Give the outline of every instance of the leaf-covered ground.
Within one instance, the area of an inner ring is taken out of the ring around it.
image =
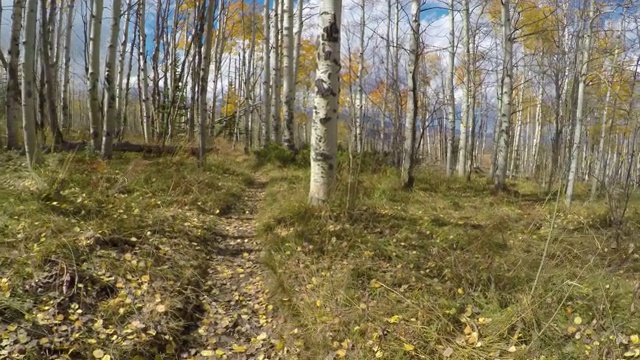
[[[421,170],[413,192],[399,190],[397,173],[376,161],[366,160],[357,177],[340,168],[335,200],[326,209],[311,209],[305,204],[308,176],[304,157],[269,150],[257,157],[257,164],[284,163],[289,167],[267,165],[257,172],[252,158],[236,154],[212,157],[203,169],[191,159],[179,157],[143,158],[128,155],[106,162],[85,154],[47,156],[45,165],[33,174],[24,169],[22,157],[9,153],[0,158],[0,359],[505,359],[640,359],[640,321],[636,311],[640,303],[640,257],[637,249],[638,201],[633,199],[619,248],[612,249],[604,203],[578,204],[570,212],[560,207],[552,230],[555,197],[540,196],[533,183],[510,184],[520,192],[497,196],[481,178],[468,182],[443,178],[437,171]],[[547,254],[539,276],[538,270],[547,243]]]
[[[266,263],[270,270],[269,284],[273,290],[274,303],[289,318],[284,329],[286,345],[298,346],[297,359],[619,359],[640,358],[640,316],[636,313],[640,302],[640,255],[638,251],[638,201],[633,199],[619,248],[612,249],[611,230],[606,221],[607,206],[601,202],[586,204],[579,198],[571,212],[560,206],[552,229],[556,197],[538,193],[538,186],[530,183],[511,183],[512,194],[494,194],[484,178],[477,178],[470,182],[445,178],[440,172],[421,169],[413,192],[400,189],[398,172],[365,158],[358,176],[350,176],[344,167],[339,174],[335,200],[325,209],[311,209],[305,204],[309,171],[297,168],[270,167],[270,183],[261,217],[261,233],[265,239]],[[548,245],[543,266],[538,274],[547,241]]]
[[[193,159],[177,157],[142,159],[137,156],[125,156],[106,162],[81,153],[73,155],[50,155],[40,170],[30,174],[24,167],[22,158],[13,154],[2,154],[0,169],[0,359],[196,359],[217,358],[240,359],[274,359],[286,349],[276,340],[273,328],[277,326],[263,283],[258,240],[255,235],[255,210],[263,188],[236,158],[210,159],[205,168],[199,169]]]

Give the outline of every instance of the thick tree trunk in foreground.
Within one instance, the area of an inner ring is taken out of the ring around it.
[[[36,42],[37,10],[38,0],[27,0],[26,5],[26,16],[24,26],[24,38],[23,42],[24,56],[22,64],[23,83],[22,86],[22,111],[24,140],[28,166],[32,169],[36,165],[41,162],[38,153],[36,131],[36,111],[35,88],[35,64]]]
[[[311,175],[310,180],[309,203],[315,206],[326,203],[329,199],[335,178],[337,163],[337,139],[339,82],[340,66],[340,33],[342,0],[323,0],[320,11],[319,25],[322,30],[317,46],[317,57],[318,61],[315,84],[315,99],[311,139]]]
[[[513,85],[513,43],[514,41],[511,26],[510,0],[502,0],[502,25],[503,47],[503,66],[502,83],[501,112],[497,147],[496,170],[494,178],[494,185],[497,190],[502,191],[506,189],[506,180],[510,122],[511,116],[511,112]]]
[[[102,116],[100,105],[99,83],[100,63],[100,42],[102,22],[103,4],[103,0],[93,0],[93,6],[91,16],[90,58],[90,63],[88,76],[89,102],[90,109],[91,145],[94,150],[100,149],[101,145],[101,141],[100,132]]]
[[[419,58],[419,54],[420,24],[419,20],[420,10],[420,0],[412,0],[411,29],[409,45],[408,80],[408,88],[409,92],[407,102],[404,145],[402,168],[402,181],[403,187],[408,188],[413,187],[414,179],[416,134],[418,102],[417,93],[418,89],[417,80],[417,74]]]
[[[102,147],[102,154],[103,158],[110,158],[112,153],[112,145],[116,127],[116,115],[117,93],[115,80],[116,70],[116,60],[118,40],[120,24],[121,0],[113,0],[112,6],[113,16],[111,31],[107,52],[107,59],[105,69],[105,84],[106,88],[105,101],[105,114]]]
[[[7,127],[6,131],[7,139],[7,149],[12,150],[16,150],[20,148],[18,140],[19,136],[19,124],[21,116],[21,100],[19,72],[20,50],[20,34],[22,25],[23,11],[24,4],[22,0],[14,0],[13,5],[12,24],[11,28],[9,54],[8,74],[6,96],[6,111]]]

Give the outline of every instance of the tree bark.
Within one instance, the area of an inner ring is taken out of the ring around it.
[[[412,0],[411,25],[411,30],[409,43],[408,82],[408,95],[406,116],[402,170],[402,184],[404,188],[412,188],[414,183],[415,153],[418,100],[417,94],[418,88],[417,79],[417,73],[419,58],[419,49],[420,27],[419,17],[420,13],[420,0]]]
[[[24,4],[23,0],[14,0],[13,5],[12,21],[9,52],[8,77],[6,99],[6,111],[7,127],[6,131],[7,139],[7,149],[12,150],[16,150],[20,148],[19,141],[19,123],[21,119],[21,112],[20,73],[19,69],[20,55],[20,33],[21,33]]]
[[[322,0],[319,23],[321,32],[317,45],[317,67],[315,85],[315,99],[311,139],[311,168],[309,202],[312,206],[324,205],[329,199],[335,178],[337,163],[337,142],[338,102],[340,87],[340,35],[342,0]]]

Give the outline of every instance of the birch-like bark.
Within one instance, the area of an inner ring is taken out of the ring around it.
[[[280,52],[281,47],[280,38],[280,18],[281,16],[279,3],[283,0],[274,0],[272,26],[272,40],[273,46],[271,50],[272,52],[272,56],[271,65],[272,69],[271,73],[272,77],[271,83],[272,87],[272,109],[271,114],[275,140],[276,144],[282,144],[282,135],[281,112],[282,108],[281,97],[281,69],[280,65],[281,61]]]
[[[537,175],[539,160],[539,153],[540,145],[542,134],[542,104],[543,90],[542,85],[539,85],[536,108],[535,121],[535,128],[533,140],[532,150],[531,157],[530,170],[533,175]]]
[[[497,190],[501,191],[506,189],[506,181],[509,135],[509,129],[510,125],[513,85],[513,43],[514,41],[511,26],[511,17],[510,0],[502,0],[501,18],[502,22],[503,52],[502,96],[501,97],[501,111],[497,150],[496,171],[494,181],[494,185]]]
[[[365,50],[365,13],[366,7],[365,0],[362,0],[360,4],[361,10],[361,17],[359,27],[359,39],[360,41],[358,59],[357,108],[357,112],[355,126],[355,150],[358,154],[363,151],[363,142],[364,138],[363,134],[364,114],[365,116],[364,107],[364,78]]]
[[[294,57],[293,0],[281,0],[284,2],[283,7],[284,10],[282,15],[284,20],[283,37],[283,83],[284,113],[284,123],[283,144],[291,150],[295,150],[294,131],[294,66]]]
[[[54,1],[50,4],[47,10],[47,0],[41,0],[42,15],[41,24],[41,43],[42,59],[41,59],[45,77],[46,85],[47,109],[50,129],[54,144],[61,144],[63,141],[63,137],[59,127],[56,98],[57,84],[55,72],[55,65],[52,61],[51,56],[51,38],[53,33],[50,26],[53,22],[55,18],[55,14],[56,6]]]
[[[198,157],[200,164],[204,163],[206,155],[206,137],[208,133],[206,130],[207,122],[207,94],[209,79],[209,74],[211,65],[211,61],[213,36],[213,27],[214,15],[218,1],[213,1],[208,3],[206,10],[204,40],[205,40],[203,52],[199,90],[199,107],[198,111],[199,119],[199,148]]]
[[[123,101],[125,96],[128,96],[128,89],[124,89],[123,86],[125,75],[125,60],[126,58],[129,35],[129,24],[131,19],[130,0],[126,0],[125,5],[127,12],[124,21],[124,26],[120,48],[118,64],[118,71],[116,91],[116,100],[115,131],[114,129],[116,139],[121,139],[123,124],[122,116],[124,111],[127,111],[123,107]]]
[[[420,10],[420,0],[412,0],[411,25],[411,30],[409,44],[409,57],[407,79],[408,77],[408,95],[405,127],[404,146],[402,168],[401,174],[403,187],[408,188],[412,188],[414,183],[415,154],[416,135],[418,100],[417,94],[418,90],[417,77],[417,70],[419,67],[419,50],[420,24],[419,20]]]
[[[151,127],[153,111],[149,93],[148,72],[148,65],[146,51],[146,27],[145,23],[146,11],[145,0],[139,0],[137,18],[138,16],[139,40],[139,50],[138,57],[139,73],[138,80],[141,93],[141,107],[143,134],[145,143],[150,142],[151,132]]]
[[[460,137],[458,149],[457,168],[457,175],[463,178],[466,174],[467,166],[467,153],[468,141],[467,139],[469,130],[471,113],[471,85],[473,80],[471,70],[471,45],[470,22],[470,17],[469,0],[463,0],[463,7],[462,11],[463,19],[463,41],[465,52],[463,88],[462,111],[462,115],[460,125]]]
[[[271,43],[270,44],[271,37],[270,32],[271,28],[270,19],[269,5],[265,3],[263,10],[263,18],[264,22],[263,27],[264,34],[263,43],[263,60],[264,64],[263,69],[262,89],[263,109],[263,137],[262,144],[266,145],[271,142],[273,135],[273,120],[271,114],[272,109],[271,106]]]
[[[71,128],[71,123],[70,94],[70,79],[71,57],[71,38],[73,27],[75,0],[69,0],[68,2],[66,14],[66,26],[64,36],[63,65],[61,97],[61,126],[63,130],[67,130]]]
[[[88,88],[89,96],[90,118],[91,146],[95,152],[101,148],[101,140],[100,133],[102,116],[100,106],[99,80],[100,68],[100,55],[101,51],[100,44],[103,8],[103,0],[93,0],[93,5],[91,15],[90,55],[90,63],[88,77]]]
[[[115,77],[116,73],[116,61],[118,40],[120,25],[121,10],[122,0],[112,0],[112,23],[110,37],[107,50],[107,58],[105,66],[105,85],[106,89],[105,98],[105,114],[102,145],[102,158],[110,158],[112,155],[112,150],[113,138],[115,134],[116,125],[117,99],[117,93]]]
[[[335,178],[337,163],[337,142],[338,102],[340,87],[340,33],[342,0],[322,0],[319,23],[321,31],[317,45],[317,67],[315,83],[315,98],[311,139],[311,151],[310,155],[311,167],[309,203],[314,206],[325,204],[329,199]]]
[[[598,187],[599,183],[603,183],[604,157],[604,147],[606,136],[606,132],[608,121],[608,114],[611,98],[612,88],[613,84],[608,84],[607,91],[605,99],[600,132],[598,146],[595,156],[596,160],[594,172],[592,176],[591,182],[590,199],[595,199],[598,193]],[[620,46],[616,44],[616,46],[612,62],[612,67],[611,78],[615,77],[616,73],[615,69],[617,65],[618,57],[620,50]],[[622,37],[622,26],[621,24],[620,37]]]
[[[7,149],[12,150],[16,150],[20,148],[19,141],[19,126],[21,114],[20,71],[19,67],[20,57],[20,34],[21,32],[24,4],[23,0],[14,0],[12,12],[12,21],[10,37],[8,72],[6,96],[6,111],[7,127],[6,131],[7,141]]]
[[[451,177],[453,164],[453,155],[455,135],[455,114],[456,110],[454,89],[455,79],[455,23],[454,0],[450,0],[449,19],[449,23],[450,27],[449,36],[448,64],[447,90],[448,104],[448,130],[446,162],[446,175]]]
[[[26,15],[24,25],[24,36],[23,43],[24,55],[21,68],[23,77],[22,90],[22,108],[23,130],[25,148],[27,159],[27,164],[31,170],[42,161],[38,155],[36,131],[36,111],[35,88],[35,64],[36,42],[37,12],[38,4],[38,0],[27,0],[26,5]]]
[[[577,173],[578,159],[582,132],[582,128],[584,104],[584,95],[589,67],[592,34],[593,28],[592,23],[595,17],[595,0],[590,0],[589,16],[588,20],[587,29],[582,46],[582,56],[580,70],[580,75],[578,87],[578,95],[576,111],[574,136],[570,158],[570,165],[565,196],[565,205],[570,208],[572,200],[575,182]]]
[[[251,101],[255,88],[252,84],[251,78],[253,71],[253,59],[255,51],[256,33],[257,28],[256,23],[257,18],[256,7],[257,0],[253,0],[252,4],[251,35],[250,47],[245,72],[245,82],[244,86],[245,92],[245,110],[244,114],[245,136],[245,152],[248,153],[251,146],[253,120],[252,114],[253,114]]]

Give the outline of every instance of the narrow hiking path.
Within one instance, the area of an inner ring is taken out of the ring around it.
[[[262,245],[257,236],[258,224],[256,218],[259,206],[263,200],[267,182],[262,176],[256,176],[256,181],[245,193],[242,200],[231,214],[222,216],[218,228],[216,250],[210,257],[210,267],[202,301],[202,312],[199,326],[195,331],[207,347],[194,354],[188,354],[200,358],[257,359],[280,359],[282,347],[274,337],[279,321],[274,320],[274,308],[268,302],[268,291],[265,286],[265,271],[261,264]]]

